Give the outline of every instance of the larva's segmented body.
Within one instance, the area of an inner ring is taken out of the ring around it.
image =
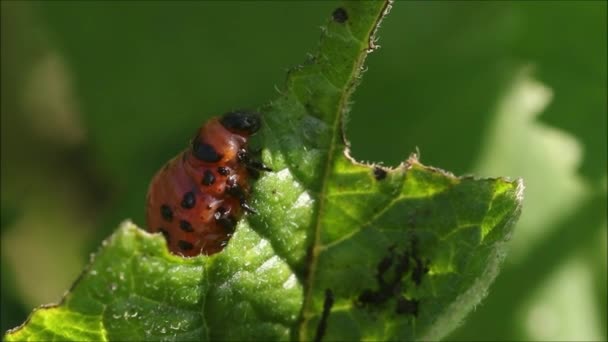
[[[164,236],[171,252],[185,256],[217,253],[225,247],[233,233],[237,223],[245,211],[256,212],[246,203],[250,192],[249,177],[252,171],[270,171],[262,163],[252,160],[247,149],[249,137],[260,128],[260,118],[256,113],[238,111],[211,119],[198,130],[189,148],[170,161],[154,176],[149,187],[147,198],[147,219],[148,229],[152,232],[161,232]]]

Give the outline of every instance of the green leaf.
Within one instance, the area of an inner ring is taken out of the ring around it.
[[[368,53],[374,49],[374,34],[382,18],[388,13],[390,2],[346,2],[334,11],[323,33],[319,49],[306,64],[290,72],[283,95],[262,109],[265,124],[254,142],[263,147],[262,159],[274,169],[255,182],[252,202],[260,213],[242,219],[226,250],[214,255],[186,259],[169,254],[160,235],[151,235],[127,222],[108,240],[60,304],[35,310],[27,322],[4,336],[8,340],[190,340],[250,339],[265,340],[436,340],[448,333],[485,294],[496,273],[514,222],[518,216],[523,192],[522,182],[499,179],[458,178],[446,172],[420,164],[414,155],[396,168],[361,164],[351,159],[342,131],[349,101]]]
[[[69,340],[73,341],[94,340],[208,340],[236,338],[248,336],[254,339],[287,339],[290,327],[295,321],[302,291],[286,264],[275,255],[270,245],[261,241],[258,235],[243,224],[239,229],[238,236],[224,252],[213,257],[183,258],[169,254],[162,236],[148,234],[127,221],[104,245],[90,266],[67,294],[60,305],[40,308],[34,312],[24,327],[7,335],[7,340]],[[281,306],[275,305],[281,299]]]

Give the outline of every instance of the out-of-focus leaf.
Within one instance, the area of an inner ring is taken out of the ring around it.
[[[608,154],[606,139],[608,132],[608,60],[607,1],[581,1],[579,2],[553,2],[552,6],[531,2],[517,2],[516,9],[521,13],[521,19],[525,24],[525,34],[522,34],[517,46],[517,52],[536,66],[540,80],[554,91],[554,100],[540,118],[553,126],[574,134],[583,145],[585,151],[581,170],[582,174],[597,184],[606,177],[606,169]],[[555,25],[560,22],[569,24]]]

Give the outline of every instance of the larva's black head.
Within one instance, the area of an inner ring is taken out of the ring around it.
[[[220,120],[221,123],[225,128],[234,133],[241,133],[252,134],[258,131],[261,125],[260,118],[259,114],[254,112],[238,111],[230,112],[223,115]]]

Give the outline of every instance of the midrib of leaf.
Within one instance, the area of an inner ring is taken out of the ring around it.
[[[332,136],[328,150],[327,157],[322,166],[323,167],[320,190],[318,197],[318,205],[313,225],[313,238],[308,267],[307,277],[304,289],[305,293],[300,323],[298,328],[300,341],[310,340],[306,327],[309,320],[313,315],[312,308],[313,287],[315,279],[318,256],[322,249],[318,248],[320,243],[320,235],[322,227],[322,218],[326,199],[324,195],[326,194],[334,163],[338,154],[336,150],[341,147],[344,152],[348,144],[344,133],[343,118],[347,111],[347,102],[357,85],[356,79],[360,74],[367,55],[377,47],[374,44],[375,34],[383,18],[389,11],[393,0],[384,0],[374,21],[370,23],[367,33],[367,43],[368,47],[361,51],[353,63],[350,74],[342,91],[338,105],[333,114],[333,121],[331,125],[331,131]]]

